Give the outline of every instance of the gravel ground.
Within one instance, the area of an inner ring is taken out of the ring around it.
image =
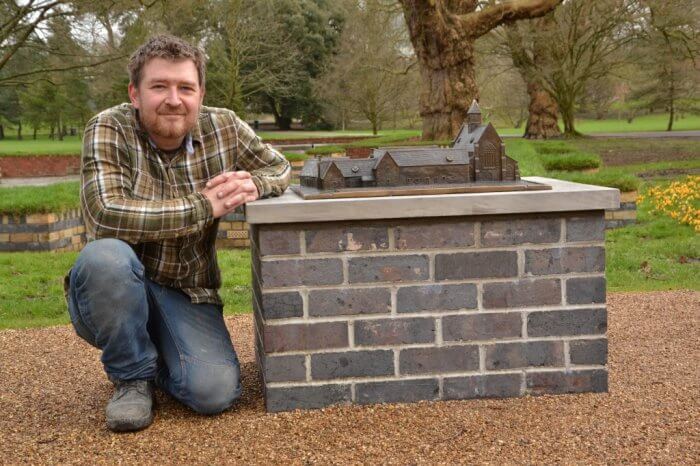
[[[609,344],[610,393],[530,397],[516,399],[424,402],[418,404],[332,407],[323,410],[265,414],[252,347],[252,321],[249,315],[227,319],[242,363],[245,393],[237,407],[217,417],[197,416],[161,393],[155,423],[140,433],[113,434],[104,427],[104,406],[112,390],[101,369],[98,352],[79,340],[69,327],[0,331],[0,463],[239,463],[243,464],[316,463],[327,464],[368,463],[410,464],[459,463],[623,463],[700,464],[699,348],[700,293],[692,291],[647,293],[609,293]]]

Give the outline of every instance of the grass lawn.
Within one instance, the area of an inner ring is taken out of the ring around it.
[[[17,214],[61,212],[79,207],[79,182],[75,181],[42,186],[0,187],[0,213],[10,213]]]
[[[64,297],[63,286],[63,278],[74,262],[77,256],[75,252],[56,253],[52,252],[21,252],[19,253],[0,253],[0,329],[38,327],[53,325],[66,324],[70,322]],[[225,304],[225,314],[231,314],[251,312],[250,257],[249,250],[219,250],[219,262],[221,267],[223,285],[221,294]]]

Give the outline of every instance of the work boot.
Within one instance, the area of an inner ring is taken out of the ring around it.
[[[153,419],[153,406],[154,402],[153,387],[153,382],[146,380],[112,380],[115,386],[115,391],[106,408],[106,417],[107,425],[110,430],[119,432],[140,430],[150,425]]]

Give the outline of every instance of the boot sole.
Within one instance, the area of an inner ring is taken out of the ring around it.
[[[107,420],[107,425],[109,429],[115,432],[125,432],[136,431],[141,430],[147,427],[152,423],[153,419],[153,413],[146,418],[139,420],[127,419],[117,419]]]

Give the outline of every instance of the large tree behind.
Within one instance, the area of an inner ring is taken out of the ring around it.
[[[639,33],[641,5],[637,0],[568,0],[546,18],[531,22],[521,22],[507,29],[506,40],[515,65],[519,68],[529,82],[534,83],[555,100],[563,123],[565,136],[574,136],[578,134],[575,127],[575,114],[588,85],[595,80],[600,80],[629,62],[628,50]]]
[[[423,139],[448,139],[456,135],[463,122],[471,101],[479,96],[475,74],[474,41],[499,25],[522,19],[539,17],[554,9],[563,0],[522,0],[481,2],[477,0],[400,0],[418,61],[422,78],[420,110],[423,121]]]

